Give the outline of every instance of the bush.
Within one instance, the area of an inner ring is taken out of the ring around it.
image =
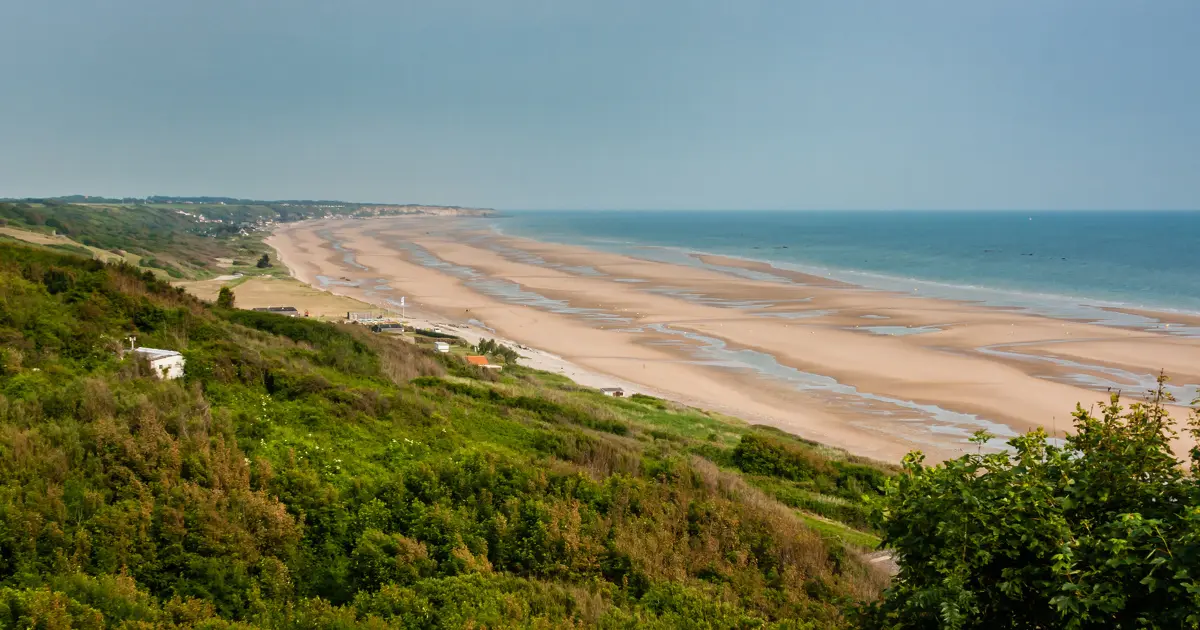
[[[733,460],[740,469],[749,473],[776,477],[796,481],[810,480],[815,477],[831,475],[835,473],[826,460],[806,449],[787,444],[780,440],[753,434],[745,434],[733,452]]]
[[[516,363],[520,356],[516,351],[491,339],[483,339],[474,347],[474,351],[479,354],[491,357],[498,357],[506,363]]]
[[[221,287],[216,301],[216,305],[221,308],[230,309],[234,308],[235,304],[235,297],[233,291],[228,287]]]
[[[1167,399],[1161,388],[1150,401],[1122,408],[1116,395],[1098,418],[1079,407],[1075,414],[1075,431],[1062,447],[1052,444],[1043,429],[1010,440],[1011,452],[969,455],[927,468],[918,453],[906,457],[904,473],[891,480],[875,514],[887,547],[895,548],[902,572],[882,603],[868,610],[866,627],[955,627],[1194,628],[1200,626],[1200,486],[1195,474],[1185,471],[1170,449],[1174,426],[1163,405]],[[1192,472],[1200,462],[1200,450],[1192,449]],[[1192,418],[1192,435],[1200,434],[1200,419]]]

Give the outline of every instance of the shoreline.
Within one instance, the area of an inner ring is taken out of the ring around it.
[[[639,392],[666,399],[670,396],[613,376],[584,369],[552,353],[499,336],[494,329],[418,308],[406,306],[404,319],[415,326],[454,334],[475,345],[484,338],[491,339],[509,346],[521,353],[521,364],[531,368],[562,375],[581,385],[596,388],[619,387],[630,393]],[[385,309],[396,310],[396,305],[365,301],[355,296],[356,292],[349,290],[337,290],[337,285],[325,286],[304,275],[297,275],[294,267],[286,259],[272,233],[264,242],[278,253],[278,259],[288,271],[290,277],[317,291],[356,302]],[[293,223],[288,225],[317,222],[313,220]]]
[[[989,308],[1022,310],[1048,317],[1089,321],[1087,317],[1063,315],[1061,309],[1077,308],[1092,314],[1107,313],[1151,319],[1175,319],[1193,322],[1195,336],[1200,337],[1200,306],[1185,308],[1160,304],[1138,304],[1125,300],[1107,299],[1032,289],[1006,288],[948,280],[939,280],[850,267],[841,267],[820,262],[770,258],[764,255],[750,254],[714,253],[681,245],[644,244],[622,241],[564,239],[545,242],[639,257],[646,255],[628,253],[625,249],[666,252],[679,256],[698,258],[721,258],[742,265],[768,267],[776,274],[806,276],[821,282],[850,286],[866,290],[908,292],[913,285],[927,288],[924,295],[936,299],[984,305]],[[502,230],[500,226],[493,224],[488,227],[504,238],[542,240],[540,236],[512,233]],[[764,247],[761,252],[790,248]],[[491,219],[505,218],[500,214]]]
[[[740,259],[705,254],[695,267],[485,232],[452,220],[380,219],[368,221],[318,221],[281,225],[268,240],[292,275],[317,288],[375,304],[387,304],[388,293],[408,295],[420,315],[444,325],[478,321],[496,333],[473,327],[459,329],[541,350],[559,361],[557,368],[583,385],[622,387],[766,424],[869,457],[892,460],[915,447],[937,459],[966,451],[965,437],[976,427],[1006,436],[1040,425],[1065,429],[1075,402],[1101,404],[1106,386],[1130,390],[1143,384],[1148,365],[1178,368],[1181,393],[1200,379],[1200,340],[1060,319],[973,304],[863,288]],[[353,279],[354,287],[322,282],[320,277]],[[782,277],[786,283],[755,277],[755,273]],[[754,273],[730,272],[730,266]]]

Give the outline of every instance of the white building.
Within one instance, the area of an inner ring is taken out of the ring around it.
[[[156,376],[166,379],[175,379],[184,376],[185,359],[179,352],[170,350],[149,348],[137,348],[132,352],[147,359]]]
[[[448,342],[438,341],[434,343],[436,351],[443,353],[448,353],[450,350],[450,345]]]

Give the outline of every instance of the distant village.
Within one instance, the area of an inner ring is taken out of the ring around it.
[[[407,215],[481,217],[494,215],[493,209],[412,204],[394,205],[316,204],[284,202],[272,202],[268,205],[262,202],[237,203],[187,200],[169,202],[173,205],[246,207],[252,205],[265,205],[272,208],[298,208],[305,214],[288,215],[285,210],[282,218],[269,218],[265,216],[250,218],[217,218],[208,216],[201,210],[194,211],[174,208],[173,212],[200,224],[236,227],[242,236],[256,230],[267,229],[277,224],[303,220],[340,218],[357,219]]]

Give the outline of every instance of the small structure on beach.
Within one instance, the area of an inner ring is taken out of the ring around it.
[[[377,333],[400,334],[405,332],[405,327],[402,323],[392,322],[384,322],[376,324],[371,327],[372,331]]]
[[[622,388],[617,388],[600,388],[600,392],[606,396],[613,397],[624,397],[624,392]]]
[[[159,378],[168,380],[180,378],[184,375],[185,360],[181,353],[171,350],[151,348],[136,348],[131,351],[136,355],[147,360],[155,376]]]
[[[469,364],[483,369],[494,370],[501,370],[503,366],[489,363],[487,357],[479,355],[469,355],[465,357]]]
[[[438,341],[434,343],[434,347],[437,352],[444,353],[449,353],[450,349],[450,343],[442,341]]]
[[[299,311],[293,306],[272,306],[270,307],[261,307],[253,308],[252,310],[260,312],[267,312],[292,317],[296,317],[300,315]]]

